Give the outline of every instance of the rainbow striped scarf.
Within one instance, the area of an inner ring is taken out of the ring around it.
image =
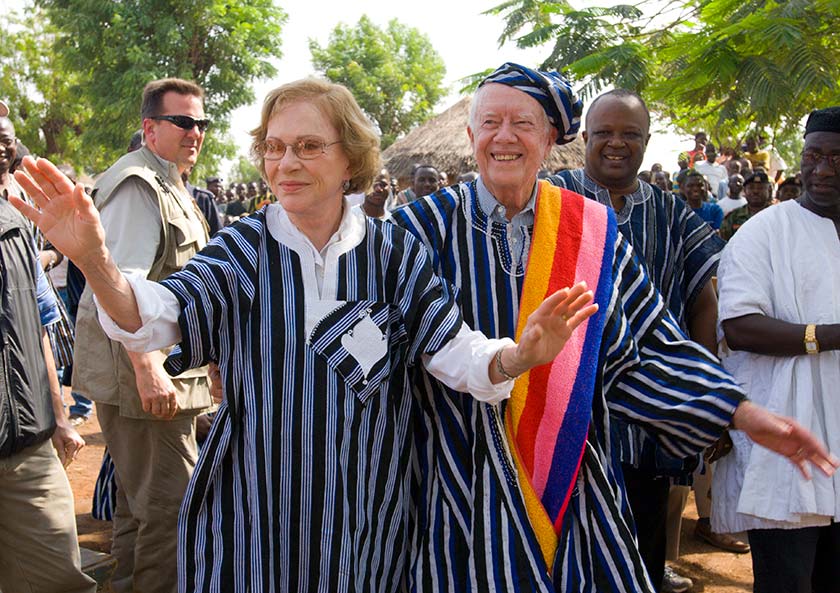
[[[614,217],[603,205],[540,180],[531,249],[523,287],[516,336],[518,340],[529,316],[549,294],[582,280],[594,291],[599,311],[577,328],[554,362],[530,370],[516,380],[506,411],[505,423],[529,517],[547,565],[551,569],[565,512],[578,475],[589,428],[593,394],[597,373],[602,332],[612,287],[612,267],[617,229]]]

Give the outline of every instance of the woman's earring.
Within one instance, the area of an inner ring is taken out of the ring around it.
[[[350,180],[345,180],[343,184],[343,191],[346,192],[349,190],[350,186]]]

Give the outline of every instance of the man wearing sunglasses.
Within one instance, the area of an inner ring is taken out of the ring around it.
[[[115,466],[118,485],[112,551],[118,562],[111,584],[115,592],[171,593],[176,590],[177,519],[179,507],[196,460],[195,417],[211,404],[205,368],[170,379],[162,368],[165,353],[134,354],[108,339],[100,328],[90,290],[84,291],[77,316],[74,387],[97,403],[97,413],[104,437]],[[182,267],[208,241],[207,226],[180,176],[197,162],[209,121],[204,114],[202,87],[179,78],[151,81],[143,90],[141,111],[143,146],[123,156],[102,175],[93,190],[111,256],[121,271],[139,273],[153,280],[160,280]]]

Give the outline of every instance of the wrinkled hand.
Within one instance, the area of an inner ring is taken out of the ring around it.
[[[162,367],[154,367],[136,374],[136,384],[142,404],[143,410],[159,418],[168,420],[173,418],[178,410],[175,388],[171,380]]]
[[[597,304],[592,303],[593,293],[589,291],[585,282],[579,282],[570,288],[562,289],[546,298],[540,306],[529,316],[510,365],[505,364],[506,370],[519,374],[529,369],[553,361],[563,348],[575,329],[598,310]]]
[[[79,452],[86,444],[84,440],[81,436],[65,418],[60,421],[57,420],[56,429],[52,437],[52,441],[63,467],[68,467],[76,458]]]
[[[81,184],[74,184],[49,161],[25,156],[22,162],[24,171],[15,171],[15,178],[38,207],[36,209],[19,198],[10,196],[9,202],[36,224],[56,249],[77,263],[82,259],[101,256],[105,248],[105,234],[100,222],[99,214],[93,203]]]
[[[831,476],[840,465],[840,460],[829,453],[813,434],[794,420],[771,412],[760,406],[749,401],[744,401],[738,407],[733,417],[733,424],[736,429],[744,431],[753,442],[788,458],[799,470],[806,479],[811,479],[808,462],[815,464],[826,476]]]
[[[210,394],[215,404],[221,404],[224,399],[223,386],[219,368],[217,364],[212,361],[209,365],[210,390]]]

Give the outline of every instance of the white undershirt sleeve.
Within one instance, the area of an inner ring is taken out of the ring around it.
[[[471,330],[463,323],[457,335],[434,354],[421,356],[424,367],[436,378],[453,390],[470,394],[477,400],[493,404],[509,397],[514,383],[510,380],[495,384],[490,381],[489,366],[498,349],[515,344],[510,338],[488,339],[479,331]],[[129,351],[150,352],[180,342],[181,336],[178,321],[180,307],[175,295],[158,283],[147,280],[142,273],[134,272],[125,275],[135,294],[142,323],[140,329],[133,333],[121,329],[96,302],[99,319],[103,329],[109,338],[121,342]]]
[[[488,339],[481,331],[472,330],[463,323],[457,335],[433,355],[423,354],[422,359],[424,366],[429,373],[453,390],[470,394],[478,401],[494,404],[509,397],[514,382],[510,380],[495,384],[490,381],[489,366],[498,349],[515,344],[510,338]]]
[[[160,284],[146,279],[143,271],[124,274],[134,293],[142,323],[140,329],[133,333],[121,329],[105,312],[94,297],[101,326],[109,338],[120,342],[131,352],[151,352],[181,342],[179,321],[180,307],[175,295]]]

